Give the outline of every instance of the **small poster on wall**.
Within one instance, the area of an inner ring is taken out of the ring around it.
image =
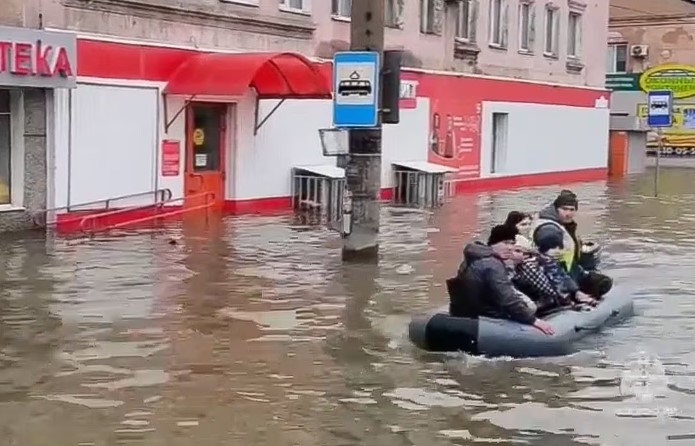
[[[176,140],[164,140],[162,143],[162,158],[161,173],[163,177],[179,176],[180,170],[180,141]]]

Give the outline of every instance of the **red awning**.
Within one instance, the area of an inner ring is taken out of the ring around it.
[[[246,94],[249,88],[254,87],[260,99],[331,99],[331,89],[327,80],[321,73],[317,66],[303,56],[295,53],[243,53],[235,54],[213,53],[205,53],[193,56],[185,61],[173,74],[164,90],[166,94],[212,96],[240,96]]]

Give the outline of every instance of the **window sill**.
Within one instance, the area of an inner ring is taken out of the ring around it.
[[[519,49],[518,52],[519,54],[527,56],[534,56],[535,54],[533,51],[525,49]]]
[[[350,23],[351,22],[351,18],[349,17],[338,15],[331,15],[331,19],[334,21],[346,23]]]
[[[455,38],[454,45],[454,56],[456,59],[473,60],[477,60],[477,57],[481,50],[475,43],[469,40],[465,40],[460,38]]]
[[[220,2],[225,3],[243,6],[254,7],[258,8],[260,3],[256,0],[220,0]]]
[[[507,51],[508,48],[507,47],[500,44],[494,43],[490,43],[488,44],[489,48],[500,51]]]
[[[311,12],[299,9],[287,7],[285,6],[279,6],[279,10],[282,12],[299,15],[306,16],[311,16]]]
[[[27,210],[24,207],[20,206],[16,206],[9,204],[7,205],[0,205],[0,213],[9,212],[22,212]]]
[[[573,57],[568,57],[568,60],[566,62],[566,69],[568,73],[573,74],[578,74],[582,72],[585,66],[584,65],[580,60],[580,59]]]
[[[560,59],[558,58],[560,57],[556,54],[555,53],[543,52],[543,56],[546,58],[556,60]]]

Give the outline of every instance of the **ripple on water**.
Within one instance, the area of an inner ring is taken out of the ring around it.
[[[585,342],[586,351],[569,357],[544,359],[476,358],[461,354],[432,355],[417,351],[407,340],[406,327],[412,313],[447,304],[443,283],[457,268],[465,241],[485,233],[511,210],[532,211],[551,201],[560,186],[460,196],[436,211],[383,209],[379,266],[342,265],[339,236],[328,230],[297,224],[288,216],[226,218],[206,226],[190,221],[150,233],[79,240],[31,238],[0,241],[0,433],[12,444],[41,444],[49,437],[59,444],[133,443],[171,446],[190,445],[192,436],[200,446],[234,443],[281,444],[475,444],[482,443],[559,444],[664,444],[666,437],[689,439],[695,407],[695,354],[691,346],[695,323],[695,241],[691,225],[695,218],[695,196],[691,188],[694,173],[665,169],[660,197],[650,197],[651,179],[639,176],[622,183],[572,185],[581,198],[579,221],[584,235],[603,244],[605,270],[637,296],[638,317]],[[661,359],[667,379],[652,402],[637,401],[634,383],[648,381],[641,376],[624,378],[634,352],[647,349]]]

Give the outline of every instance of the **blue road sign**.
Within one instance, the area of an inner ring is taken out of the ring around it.
[[[342,128],[361,128],[376,127],[378,123],[379,99],[379,87],[380,60],[378,52],[362,51],[335,52],[333,63],[334,92],[333,99],[333,122],[335,127]]]
[[[672,127],[672,117],[673,95],[672,91],[668,90],[659,90],[657,91],[650,91],[648,94],[648,107],[647,124],[651,127]]]

